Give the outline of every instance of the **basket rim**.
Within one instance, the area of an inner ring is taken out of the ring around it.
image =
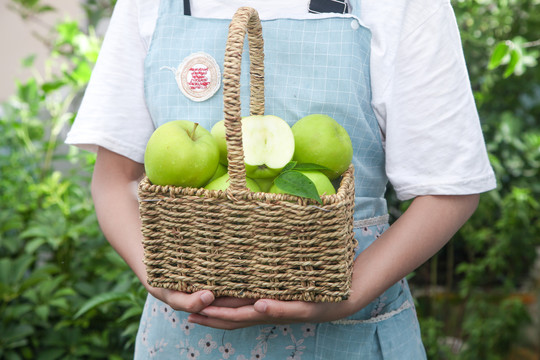
[[[212,199],[228,199],[232,201],[258,201],[268,203],[280,202],[297,204],[301,206],[320,206],[333,205],[348,201],[350,198],[354,198],[354,167],[351,163],[348,169],[343,173],[340,185],[335,194],[329,195],[320,195],[322,204],[317,202],[316,200],[288,194],[279,194],[264,192],[253,192],[246,188],[244,192],[236,192],[231,196],[229,189],[225,190],[210,190],[203,188],[198,188],[169,185],[162,185],[152,184],[146,175],[140,182],[138,188],[139,202],[162,201],[166,197],[172,201],[181,197],[190,196],[211,200]]]

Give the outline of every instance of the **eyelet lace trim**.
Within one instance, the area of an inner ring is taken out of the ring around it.
[[[353,320],[343,319],[330,322],[337,325],[345,325],[366,324],[370,324],[380,322],[388,319],[400,313],[405,310],[413,307],[413,304],[407,299],[398,309],[364,320]]]

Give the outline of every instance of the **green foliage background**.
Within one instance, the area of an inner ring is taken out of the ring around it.
[[[65,20],[53,28],[47,38],[51,50],[48,64],[61,72],[48,72],[17,84],[17,91],[0,109],[0,302],[0,359],[131,359],[135,335],[145,296],[144,290],[124,263],[104,239],[97,224],[89,191],[90,176],[95,158],[92,154],[63,146],[63,136],[70,125],[98,54],[102,38],[93,31],[98,21],[109,16],[115,0],[88,0],[82,3],[88,20],[87,26]],[[491,161],[497,175],[498,189],[483,195],[478,211],[443,250],[411,276],[411,285],[418,298],[418,311],[429,359],[504,359],[519,346],[538,352],[538,344],[528,340],[522,331],[533,319],[528,311],[538,295],[537,280],[531,270],[536,259],[540,228],[539,212],[540,186],[540,69],[539,65],[540,0],[462,0],[453,2],[461,31],[468,65]],[[10,7],[28,21],[54,9],[40,0],[12,0]],[[408,204],[398,204],[389,188],[390,210],[397,218]],[[23,66],[33,68],[33,56],[23,59]]]

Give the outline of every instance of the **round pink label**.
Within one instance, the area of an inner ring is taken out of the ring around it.
[[[194,101],[200,102],[208,99],[214,95],[219,89],[221,85],[221,74],[219,66],[212,56],[203,52],[197,52],[186,57],[178,67],[177,69],[170,67],[163,67],[162,69],[170,70],[174,73],[177,84],[179,88],[185,96]]]

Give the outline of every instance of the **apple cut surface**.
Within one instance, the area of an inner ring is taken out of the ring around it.
[[[276,116],[270,115],[255,115],[247,117],[242,120],[242,135],[244,158],[247,176],[254,178],[269,178],[277,176],[282,169],[290,162],[293,156],[295,147],[294,136],[290,127],[284,120]]]

